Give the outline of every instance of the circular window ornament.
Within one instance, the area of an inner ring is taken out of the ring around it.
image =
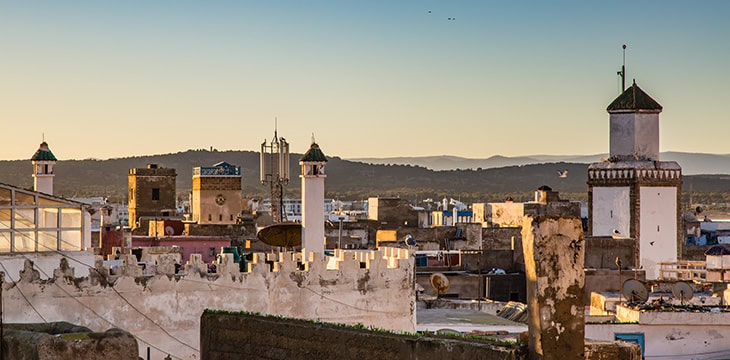
[[[226,200],[224,196],[222,194],[218,194],[220,195],[217,195],[215,200],[216,204],[221,205],[223,205],[224,204]]]

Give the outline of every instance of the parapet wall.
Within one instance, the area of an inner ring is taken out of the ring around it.
[[[258,253],[248,265],[248,272],[242,272],[229,254],[224,254],[214,273],[209,273],[207,264],[196,253],[185,265],[183,274],[174,275],[174,263],[162,260],[154,266],[154,275],[144,275],[132,255],[125,255],[131,265],[120,268],[120,275],[112,276],[99,260],[88,276],[76,278],[73,273],[85,273],[89,269],[69,257],[57,255],[57,269],[49,274],[47,269],[40,270],[28,260],[19,275],[7,276],[3,288],[4,308],[14,310],[4,314],[4,321],[17,323],[67,321],[101,332],[112,327],[127,330],[138,338],[141,356],[151,346],[152,358],[162,358],[169,354],[176,359],[199,359],[199,320],[204,309],[256,312],[329,322],[364,325],[399,331],[415,331],[416,322],[413,267],[414,263],[408,251],[403,249],[388,249],[384,251],[337,251],[334,257],[322,258],[319,253],[303,260],[300,253]]]

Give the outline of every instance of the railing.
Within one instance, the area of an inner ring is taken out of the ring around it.
[[[193,176],[241,176],[241,168],[233,166],[220,166],[218,167],[197,167],[193,169]]]
[[[695,280],[700,281],[705,281],[707,272],[705,261],[679,261],[675,262],[660,262],[659,265],[660,279],[665,280],[684,280],[691,281]]]

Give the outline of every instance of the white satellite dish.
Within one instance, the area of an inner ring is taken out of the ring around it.
[[[678,282],[673,286],[672,293],[675,298],[680,300],[681,305],[683,305],[691,299],[692,299],[694,292],[692,286],[685,282]]]
[[[165,227],[165,233],[167,236],[171,236],[174,235],[174,229],[173,227],[168,225],[168,226]]]
[[[644,283],[638,280],[630,279],[624,282],[622,288],[622,293],[628,302],[646,302],[648,298],[648,291]]]

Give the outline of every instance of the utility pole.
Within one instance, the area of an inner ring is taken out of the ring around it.
[[[4,277],[5,273],[4,272],[0,272],[0,360],[4,360],[5,359],[4,354],[4,334],[3,330],[4,326],[3,321],[3,313],[2,311],[3,307],[2,294],[2,290],[4,283]]]

